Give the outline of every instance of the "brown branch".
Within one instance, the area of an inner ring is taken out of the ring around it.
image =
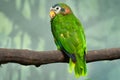
[[[62,53],[62,52],[58,50],[48,51],[34,51],[30,50],[14,49],[8,49],[0,48],[0,64],[4,64],[9,62],[18,63],[24,65],[33,65],[38,66],[44,64],[54,63],[63,62],[65,63],[68,62],[68,57]],[[86,59],[87,63],[90,62],[92,62],[104,60],[112,60],[119,59],[120,57],[120,48],[110,48],[112,49],[108,49],[94,50],[88,51],[87,56],[86,54]]]

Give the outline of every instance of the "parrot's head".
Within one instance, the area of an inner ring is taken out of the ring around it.
[[[50,9],[50,14],[49,14],[51,19],[55,17],[55,16],[60,14],[63,15],[67,15],[72,13],[72,11],[70,7],[64,3],[60,3],[53,5]]]

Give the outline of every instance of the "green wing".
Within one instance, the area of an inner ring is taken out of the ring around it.
[[[55,39],[55,41],[58,47],[59,48],[63,46],[66,51],[72,54],[72,53],[76,53],[80,51],[78,50],[85,49],[86,49],[86,43],[85,36],[83,28],[78,19],[70,18],[73,20],[64,20],[64,22],[59,20],[59,22],[57,21],[52,23],[52,26],[54,27],[51,28]]]
[[[85,56],[86,48],[86,43],[84,31],[82,26],[78,19],[74,18],[69,18],[69,20],[65,20],[68,18],[65,18],[63,23],[63,19],[60,19],[60,20],[53,23],[52,25],[53,27],[52,26],[52,31],[54,36],[56,45],[57,45],[58,49],[60,49],[64,51],[68,54],[74,54],[76,58],[76,62],[74,67],[76,77],[79,77],[81,75],[85,75],[86,73],[86,65],[84,57]],[[69,63],[70,65],[70,69],[72,69],[72,67],[74,64],[74,62],[72,62],[71,58]]]

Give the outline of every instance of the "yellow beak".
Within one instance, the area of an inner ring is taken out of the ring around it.
[[[54,18],[56,14],[55,13],[53,10],[50,10],[50,14],[49,12],[50,18]]]

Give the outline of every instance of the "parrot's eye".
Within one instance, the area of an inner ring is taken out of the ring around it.
[[[56,13],[59,13],[61,9],[61,7],[59,6],[57,6],[54,8]]]
[[[59,8],[58,6],[54,9],[59,10],[60,6]]]

